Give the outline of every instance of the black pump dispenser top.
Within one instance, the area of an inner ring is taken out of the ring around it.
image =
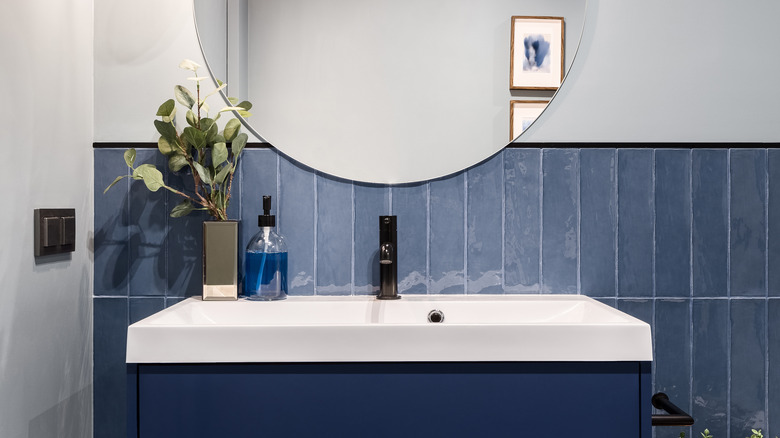
[[[263,227],[275,227],[275,215],[270,215],[271,207],[271,196],[265,195],[263,198],[263,207],[264,215],[258,215],[258,226]]]

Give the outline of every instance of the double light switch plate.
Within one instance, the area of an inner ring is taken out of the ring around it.
[[[34,209],[34,256],[41,256],[72,252],[75,250],[75,209]]]

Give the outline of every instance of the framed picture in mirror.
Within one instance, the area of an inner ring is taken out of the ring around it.
[[[510,103],[510,142],[517,138],[524,130],[534,122],[550,102],[546,100],[512,100]]]
[[[556,90],[560,85],[564,76],[564,17],[530,16],[512,16],[511,32],[510,89],[543,90]]]

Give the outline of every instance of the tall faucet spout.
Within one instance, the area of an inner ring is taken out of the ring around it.
[[[402,298],[398,295],[397,286],[397,237],[396,216],[380,216],[379,220],[380,270],[380,289],[377,298],[385,300],[391,300]]]

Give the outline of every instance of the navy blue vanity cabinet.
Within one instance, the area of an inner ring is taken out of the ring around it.
[[[650,362],[549,362],[515,363],[499,362],[423,363],[291,363],[213,364],[128,364],[128,384],[135,386],[130,404],[129,436],[144,438],[253,437],[542,437],[647,438],[651,437]]]

